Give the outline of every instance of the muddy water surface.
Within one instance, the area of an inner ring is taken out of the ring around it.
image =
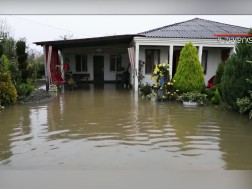
[[[69,91],[58,93],[52,101],[33,105],[17,105],[7,108],[0,113],[0,169],[61,169],[102,170],[191,170],[252,169],[252,122],[245,117],[233,112],[223,111],[211,106],[192,108],[185,108],[178,102],[173,103],[151,102],[134,95],[133,91],[117,90],[114,85],[106,85],[101,88],[95,88],[91,85],[88,89]]]

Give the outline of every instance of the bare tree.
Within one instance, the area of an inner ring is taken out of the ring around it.
[[[6,38],[11,36],[12,34],[12,32],[11,28],[5,19],[0,19],[0,38]]]
[[[60,40],[64,40],[73,39],[74,35],[72,34],[67,33],[69,34],[60,35],[59,38]]]

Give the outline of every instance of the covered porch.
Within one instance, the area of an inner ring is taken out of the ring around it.
[[[170,79],[175,75],[179,60],[180,53],[182,49],[187,42],[191,41],[198,50],[198,56],[201,64],[204,71],[205,81],[206,86],[208,81],[211,77],[215,75],[217,68],[219,63],[226,60],[231,54],[235,52],[235,45],[232,43],[221,43],[216,39],[175,39],[167,38],[169,39],[161,38],[149,38],[135,37],[134,39],[136,50],[136,62],[145,62],[140,70],[142,70],[142,74],[144,77],[142,83],[148,83],[153,84],[153,80],[150,79],[150,75],[152,74],[155,64],[159,63],[163,63],[167,61],[170,65]]]
[[[133,70],[135,57],[134,50],[130,47],[134,46],[133,39],[136,35],[119,35],[115,36],[112,36],[82,39],[66,40],[54,41],[36,42],[35,44],[43,46],[44,50],[45,62],[44,62],[46,73],[46,79],[48,86],[53,83],[59,83],[60,84],[66,82],[70,77],[73,78],[76,83],[93,83],[97,84],[110,83],[115,83],[125,87],[130,88],[134,85],[133,76],[135,72]],[[60,73],[58,77],[54,77],[58,70]],[[62,83],[58,82],[58,78],[62,78]],[[56,66],[60,69],[55,69]]]

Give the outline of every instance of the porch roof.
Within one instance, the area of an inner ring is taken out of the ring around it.
[[[139,37],[144,37],[144,35],[138,34],[129,34],[125,35],[119,35],[100,37],[88,38],[78,39],[64,40],[48,41],[34,42],[34,44],[43,46],[45,45],[52,46],[60,50],[66,48],[86,47],[95,46],[104,46],[117,44],[121,43],[122,44],[130,44],[130,43],[134,37],[138,36]]]

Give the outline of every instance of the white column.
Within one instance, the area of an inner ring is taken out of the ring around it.
[[[60,62],[60,68],[61,76],[65,82],[65,75],[63,67],[64,65],[64,57],[63,52],[59,50]],[[64,83],[62,85],[62,92],[64,93],[65,92]]]
[[[173,50],[174,48],[173,47],[175,46],[171,45],[170,44],[169,51],[169,69],[170,79],[172,79],[173,64]]]
[[[201,65],[202,57],[203,46],[199,46],[198,53],[198,57]]]
[[[135,92],[138,92],[138,76],[139,62],[139,44],[136,43],[135,46],[135,69],[133,74],[134,76],[134,88]]]
[[[234,53],[236,53],[236,49],[235,45],[232,49],[231,47],[230,54],[230,55]]]
[[[49,84],[48,75],[47,70],[48,72],[47,65],[46,58],[47,60],[46,53],[46,47],[44,44],[43,48],[44,60],[44,64],[45,76],[46,86],[46,90],[50,89],[49,88]]]
[[[60,64],[60,69],[62,78],[65,79],[65,78],[64,74],[65,76],[63,68],[64,63],[63,59],[64,61],[63,56],[64,58],[62,51],[59,50]]]

